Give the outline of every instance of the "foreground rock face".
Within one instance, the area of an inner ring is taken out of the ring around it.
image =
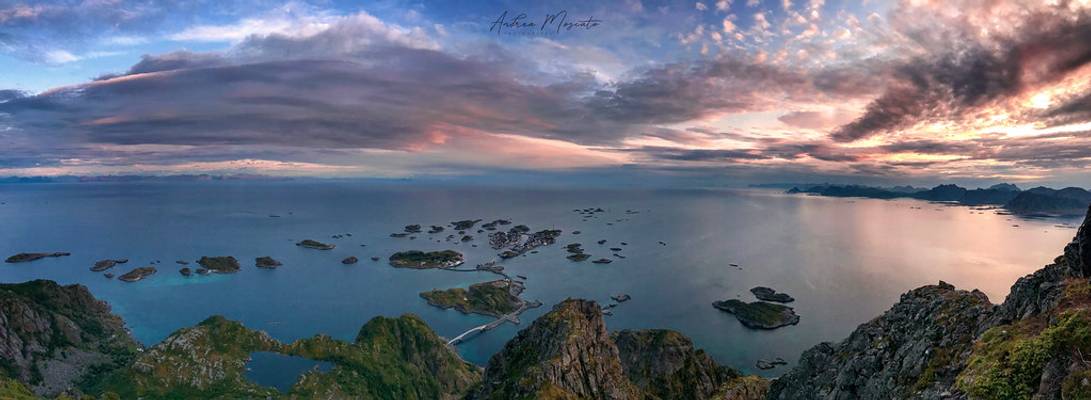
[[[1091,212],[1090,210],[1072,242],[1065,247],[1064,259],[1065,263],[1074,275],[1086,278],[1091,277]]]
[[[16,376],[16,380],[0,381],[0,398],[30,398],[30,386],[48,395],[64,390],[78,397],[163,399],[168,398],[359,399],[434,399],[451,400],[469,398],[508,399],[759,399],[769,384],[759,377],[741,377],[734,370],[719,366],[680,333],[664,330],[626,331],[608,335],[600,308],[593,301],[567,300],[523,331],[490,361],[485,380],[480,369],[465,362],[419,318],[409,315],[396,318],[376,317],[363,326],[352,343],[321,335],[284,344],[263,333],[216,315],[195,326],[176,331],[158,345],[139,353],[120,325],[120,320],[108,314],[105,304],[95,300],[81,286],[61,287],[45,280],[18,285],[6,285],[0,292],[5,338],[17,338],[38,348],[54,348],[65,354],[29,352],[38,358],[14,366],[43,365],[59,361],[74,369],[71,354],[93,354],[91,350],[116,348],[108,364],[76,365],[89,373],[72,375],[44,386],[36,383],[33,371]],[[333,367],[326,371],[313,370],[302,374],[286,394],[254,383],[245,378],[246,364],[252,354],[259,350],[329,362]],[[27,324],[14,322],[12,316],[24,317],[32,313],[12,311],[12,303],[44,312],[31,335],[25,333]],[[5,358],[17,360],[27,349],[12,348],[11,341],[2,343]],[[71,336],[60,341],[48,332],[69,332]],[[99,325],[86,325],[93,315]]]
[[[649,330],[627,330],[615,333],[611,337],[617,346],[623,369],[630,381],[640,388],[646,398],[657,399],[710,399],[725,384],[732,379],[738,377],[738,373],[731,369],[717,365],[704,351],[695,349],[691,340],[676,331],[657,329]]]
[[[717,365],[701,351],[695,350],[690,340],[676,332],[663,330],[625,331],[611,335],[607,333],[600,307],[593,302],[585,300],[566,300],[522,331],[488,362],[481,388],[469,398],[484,399],[710,399],[727,391],[726,384],[739,376],[737,372]],[[749,397],[730,397],[734,399],[756,399],[764,393],[759,389]]]
[[[121,319],[112,313],[107,304],[94,298],[85,287],[79,285],[61,286],[52,281],[39,280],[18,284],[0,284],[0,351],[1,371],[28,385],[37,395],[54,395],[73,387],[80,381],[91,378],[94,373],[118,368],[130,360],[138,347],[128,334]]]
[[[930,399],[953,398],[988,399],[1091,399],[1091,366],[1082,355],[1091,352],[1091,283],[1088,279],[1091,263],[1088,237],[1091,233],[1091,216],[1084,221],[1076,236],[1054,263],[1018,280],[1003,303],[997,306],[991,305],[982,292],[958,290],[944,283],[912,290],[882,316],[857,328],[846,340],[838,344],[823,343],[805,352],[797,367],[771,384],[770,399]]]
[[[942,282],[937,285],[922,287],[904,294],[896,305],[878,318],[860,326],[844,341],[837,345],[823,343],[805,352],[797,367],[772,383],[772,399],[810,399],[907,398],[911,397],[940,398],[942,393],[949,391],[959,371],[964,367],[979,326],[986,321],[993,306],[982,292],[957,290],[951,285]]]
[[[583,300],[567,300],[554,307],[552,311],[536,320],[507,344],[501,352],[491,358],[486,368],[484,381],[475,398],[486,399],[584,398],[593,399],[638,399],[638,389],[627,378],[622,368],[618,350],[606,330],[601,310],[594,302]]]

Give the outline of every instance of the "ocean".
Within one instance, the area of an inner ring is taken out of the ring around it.
[[[505,218],[534,229],[563,229],[558,243],[501,263],[509,274],[527,276],[525,298],[546,304],[522,315],[522,325],[506,324],[457,346],[464,359],[482,365],[522,328],[565,298],[587,298],[610,304],[610,295],[629,294],[633,299],[618,306],[606,319],[609,329],[665,328],[681,331],[721,363],[752,373],[777,377],[791,365],[758,372],[755,361],[780,357],[793,364],[804,350],[820,342],[842,340],[859,324],[878,316],[910,289],[942,280],[964,289],[981,289],[997,304],[1017,278],[1048,264],[1071,238],[1078,220],[1023,219],[983,210],[911,200],[851,199],[788,195],[772,190],[744,189],[670,190],[632,189],[539,189],[437,185],[377,184],[341,181],[218,181],[210,182],[22,184],[0,185],[0,254],[65,251],[72,256],[0,265],[0,282],[45,279],[86,285],[94,295],[110,303],[141,343],[154,344],[173,332],[218,313],[286,341],[322,333],[351,341],[362,324],[376,315],[418,314],[440,335],[451,337],[491,319],[428,306],[418,295],[422,291],[463,286],[498,278],[489,272],[395,269],[385,261],[395,251],[453,249],[465,254],[468,267],[497,258],[483,233],[470,243],[446,242],[452,220]],[[713,308],[711,302],[732,298],[754,301],[749,289],[760,284],[792,295],[800,324],[770,331],[747,330],[731,315]],[[183,277],[176,260],[192,262],[205,256],[234,255],[244,268],[236,274]],[[131,284],[88,271],[95,260],[126,257],[130,261],[111,270],[114,274],[157,262],[158,274]],[[418,234],[416,239],[389,237],[409,224],[446,225],[448,230],[437,235]],[[614,258],[611,264],[566,261],[564,245],[579,242],[593,258]],[[254,268],[254,257],[271,256],[285,264],[274,271]],[[294,244],[306,238],[338,245],[331,251],[305,249]],[[604,208],[605,212],[585,221],[574,209]],[[624,259],[612,257],[611,247],[621,247]],[[358,256],[358,264],[342,265],[341,259]]]

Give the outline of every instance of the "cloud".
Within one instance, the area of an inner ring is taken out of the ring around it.
[[[1091,22],[1091,17],[1086,10],[1069,12],[1064,3],[1019,16],[1018,28],[1007,35],[980,37],[968,22],[951,22],[946,30],[930,31],[902,28],[930,53],[916,58],[895,69],[893,82],[886,92],[869,105],[865,114],[858,119],[834,131],[830,137],[838,141],[849,142],[913,125],[930,119],[959,117],[999,100],[1018,95],[1029,89],[1059,80],[1091,61]]]
[[[59,64],[74,61],[80,58],[75,55],[85,52],[87,47],[105,36],[119,36],[154,31],[166,18],[191,14],[187,11],[195,4],[187,2],[133,1],[79,1],[44,0],[27,3],[0,1],[0,52],[34,62]]]
[[[6,90],[0,90],[0,103],[6,102],[12,100],[24,97],[27,95],[26,93],[18,90],[13,90],[10,89]]]
[[[850,112],[839,108],[837,109],[822,111],[797,111],[789,112],[777,118],[781,122],[794,127],[809,129],[820,130],[838,126],[853,120],[857,113]]]
[[[646,147],[630,150],[661,160],[684,161],[726,161],[749,160],[760,160],[769,159],[770,157],[751,150],[713,149],[684,149],[661,147]]]

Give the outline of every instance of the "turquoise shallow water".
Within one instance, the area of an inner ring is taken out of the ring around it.
[[[633,297],[606,319],[610,329],[667,328],[682,331],[719,361],[753,373],[756,359],[780,357],[794,363],[801,351],[822,341],[840,340],[859,324],[879,315],[909,289],[943,280],[962,288],[980,288],[995,302],[1001,301],[1016,278],[1041,267],[1057,255],[1074,232],[1069,220],[1023,220],[983,211],[904,200],[893,201],[792,196],[762,190],[541,190],[464,187],[425,187],[337,182],[204,182],[200,183],[52,184],[0,185],[0,254],[68,250],[73,256],[0,266],[0,281],[17,282],[39,278],[86,285],[123,317],[138,340],[151,345],[179,328],[195,324],[217,313],[287,341],[322,333],[350,341],[371,316],[415,313],[442,335],[452,337],[489,319],[429,307],[417,294],[423,290],[461,286],[495,278],[495,274],[395,269],[369,258],[407,249],[454,249],[465,253],[470,266],[495,258],[483,235],[476,235],[478,246],[441,242],[449,232],[413,240],[388,237],[408,224],[443,225],[455,220],[507,218],[535,229],[555,228],[565,230],[558,244],[504,263],[509,273],[528,276],[525,298],[542,300],[547,306],[523,314],[524,326],[566,297],[582,297],[608,303],[610,294],[627,293]],[[728,298],[752,299],[748,289],[759,284],[792,294],[801,324],[773,331],[751,331],[710,304]],[[194,261],[204,255],[234,255],[244,266],[238,274],[182,277],[175,260]],[[508,324],[459,346],[460,353],[469,361],[482,364],[522,327]],[[159,273],[139,283],[124,283],[87,270],[95,260],[127,257],[131,262],[115,269],[114,274],[159,260]],[[609,247],[622,247],[625,258],[606,265],[568,262],[562,245],[578,242],[595,258],[610,256]],[[306,237],[337,244],[333,251],[307,250],[293,244]],[[277,271],[254,268],[254,257],[269,255],[285,263]],[[598,206],[608,211],[586,222],[572,209]],[[347,266],[339,262],[349,255],[361,258],[358,264]],[[777,376],[782,368],[762,373]],[[331,235],[353,233],[338,240]]]

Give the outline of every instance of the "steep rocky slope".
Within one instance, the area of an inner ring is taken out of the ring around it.
[[[647,398],[664,399],[707,399],[729,380],[738,376],[737,371],[717,365],[704,351],[695,349],[690,339],[675,331],[659,329],[648,330],[625,330],[612,334],[611,337],[618,349],[623,370],[630,381],[640,388]]]
[[[17,284],[0,284],[0,370],[5,375],[24,383],[39,395],[54,395],[71,388],[99,374],[125,365],[132,357],[138,347],[125,329],[123,321],[111,312],[107,304],[94,298],[85,287],[78,285],[61,286],[51,281],[38,280]]]
[[[109,393],[125,398],[263,398],[278,394],[275,389],[261,387],[244,379],[245,365],[251,353],[257,351],[278,351],[283,346],[263,332],[251,330],[239,323],[214,315],[194,327],[181,329],[141,354],[130,366],[107,377],[90,388],[89,393]]]
[[[621,331],[612,335],[607,333],[600,307],[592,301],[570,299],[559,304],[520,333],[489,361],[481,388],[470,398],[483,399],[700,399],[725,398],[745,400],[761,398],[765,388],[761,379],[750,379],[744,382],[736,371],[716,365],[704,352],[694,349],[691,340],[676,332],[664,330]]]
[[[599,306],[593,302],[584,300],[567,300],[554,307],[552,311],[535,320],[533,324],[507,343],[502,351],[491,358],[486,368],[482,387],[476,397],[483,399],[585,398],[590,399],[637,399],[638,389],[627,378],[622,368],[618,350],[607,332]]]
[[[903,295],[897,304],[881,316],[860,326],[844,341],[836,345],[824,343],[806,351],[801,358],[799,365],[773,383],[771,397],[775,399],[810,399],[907,398],[912,396],[926,398],[942,398],[949,390],[966,361],[980,325],[988,318],[993,307],[983,293],[957,290],[952,286],[942,283],[918,288]]]
[[[89,393],[131,398],[159,399],[166,398],[217,398],[226,399],[249,398],[287,398],[310,399],[314,398],[423,399],[459,399],[481,379],[479,369],[462,361],[452,349],[417,317],[408,315],[397,318],[377,317],[363,326],[354,342],[345,342],[322,336],[299,340],[290,344],[282,344],[263,332],[252,330],[237,322],[214,316],[194,327],[181,329],[139,356],[128,368],[116,372],[89,388]],[[259,351],[280,353],[330,362],[334,366],[327,372],[311,371],[304,374],[288,393],[281,393],[275,389],[258,385],[246,379],[244,373],[251,354]]]
[[[1073,240],[1052,264],[1017,281],[1002,305],[991,305],[983,294],[958,290],[944,283],[912,290],[882,316],[860,326],[845,340],[837,344],[823,343],[805,352],[798,366],[772,383],[770,399],[888,399],[893,398],[1056,399],[1091,399],[1091,367],[1084,355],[1091,354],[1091,226],[1090,213]]]
[[[348,343],[321,336],[297,341],[287,346],[286,353],[329,362],[335,364],[330,372],[312,372],[305,374],[289,393],[290,397],[304,399],[321,398],[414,399],[461,399],[481,378],[480,369],[463,361],[445,341],[434,333],[419,317],[406,315],[398,318],[375,317],[362,327],[354,342]]]

